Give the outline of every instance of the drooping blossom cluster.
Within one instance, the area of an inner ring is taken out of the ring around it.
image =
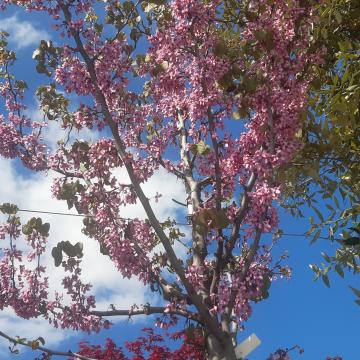
[[[55,300],[51,300],[53,294],[49,294],[49,280],[46,274],[46,268],[40,264],[46,249],[48,233],[47,224],[41,224],[40,219],[33,218],[21,228],[20,219],[15,215],[11,215],[5,223],[0,225],[0,236],[2,256],[0,263],[1,276],[0,281],[0,309],[11,307],[18,316],[27,319],[34,317],[43,316],[56,327],[81,329],[87,331],[97,331],[105,324],[99,317],[90,315],[89,311],[95,307],[95,300],[93,296],[85,294],[91,289],[91,284],[84,284],[81,279],[80,261],[70,257],[62,263],[65,271],[71,273],[63,279],[63,287],[69,297],[64,300],[64,296],[60,292],[55,294]],[[42,230],[41,226],[45,226],[46,230]]]
[[[6,223],[0,225],[0,236],[2,257],[0,263],[1,276],[0,281],[0,308],[12,307],[17,315],[27,319],[31,317],[38,316],[39,312],[38,307],[39,303],[47,298],[48,279],[45,275],[45,268],[38,263],[38,259],[43,253],[45,249],[45,244],[46,238],[35,229],[25,238],[30,248],[28,255],[22,251],[23,245],[19,240],[21,233],[20,220],[15,216],[11,216]]]
[[[43,303],[44,311],[44,317],[56,327],[67,328],[71,328],[75,330],[90,331],[94,331],[98,332],[102,328],[107,328],[110,324],[107,320],[103,321],[99,317],[91,315],[90,311],[95,308],[95,299],[93,295],[86,294],[91,290],[91,285],[87,283],[83,283],[81,279],[81,270],[80,265],[81,261],[73,258],[70,258],[65,261],[62,264],[65,270],[70,275],[65,276],[62,281],[63,287],[70,299],[70,303],[64,298],[64,294],[60,293],[55,293],[55,300]]]
[[[238,318],[239,322],[246,321],[252,315],[251,301],[259,301],[268,296],[267,292],[271,279],[271,274],[267,263],[269,259],[263,263],[255,263],[251,265],[244,280],[239,283],[240,270],[238,270],[232,274],[223,276],[220,281],[218,294],[214,297],[219,308],[218,311],[223,312],[223,311],[227,305],[232,292],[236,293],[234,309],[234,315]]]
[[[0,51],[2,55],[0,59],[0,72],[5,75],[0,76],[0,95],[4,102],[5,109],[8,112],[7,117],[0,113],[0,135],[1,139],[0,146],[0,156],[11,159],[20,158],[25,166],[33,170],[45,170],[45,160],[46,146],[39,141],[41,127],[44,125],[39,122],[32,124],[30,119],[22,113],[27,107],[21,102],[24,97],[24,92],[26,88],[26,83],[19,81],[14,81],[14,79],[8,70],[15,60],[15,54],[6,48],[7,44],[6,36],[0,32]],[[25,128],[31,128],[26,132]]]

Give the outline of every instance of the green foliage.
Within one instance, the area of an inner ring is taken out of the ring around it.
[[[60,199],[68,201],[67,202],[69,210],[70,209],[75,205],[76,207],[77,205],[77,194],[85,191],[85,187],[81,184],[79,180],[74,181],[76,182],[65,182],[62,186],[60,194]],[[80,212],[80,209],[76,209],[79,210]]]
[[[190,149],[194,154],[199,155],[205,155],[209,153],[211,149],[208,145],[206,145],[204,141],[200,141],[199,143],[195,144],[193,144],[190,148]]]
[[[45,74],[50,77],[58,66],[58,59],[61,52],[61,48],[53,45],[52,41],[41,40],[39,46],[33,53],[33,60],[37,61],[36,70],[39,74]]]
[[[47,237],[49,236],[50,224],[48,223],[42,223],[42,219],[33,217],[22,227],[22,231],[24,235],[31,235],[34,229],[35,230],[41,234],[42,236]]]
[[[64,97],[63,94],[56,92],[56,85],[53,83],[48,86],[41,86],[37,89],[36,94],[39,100],[40,106],[46,116],[49,120],[53,120],[62,119],[64,127],[65,126],[72,122],[72,117],[68,110],[69,100]]]
[[[285,179],[285,193],[283,205],[295,216],[303,216],[301,209],[304,206],[310,207],[316,215],[317,221],[310,218],[310,228],[307,235],[312,237],[312,243],[321,237],[333,241],[342,237],[335,256],[329,257],[331,266],[324,266],[322,270],[313,266],[317,279],[321,276],[325,284],[329,286],[327,271],[334,269],[340,276],[344,276],[344,270],[349,269],[358,272],[356,264],[360,255],[360,247],[354,245],[358,244],[357,237],[351,237],[346,229],[350,225],[358,223],[360,211],[360,115],[359,111],[360,97],[360,4],[358,0],[326,0],[317,6],[319,21],[314,25],[313,36],[313,48],[318,50],[322,48],[326,48],[324,64],[312,69],[315,76],[309,98],[308,107],[303,116],[303,127],[298,136],[304,145],[290,168],[280,170],[278,179]],[[328,209],[327,213],[319,209],[319,202]]]
[[[4,214],[12,215],[17,213],[18,209],[18,207],[14,204],[6,203],[4,203],[0,205],[0,211]]]
[[[69,257],[70,258],[75,258],[75,257],[79,258],[83,257],[83,245],[80,241],[74,245],[73,245],[68,241],[61,241],[52,249],[52,253],[51,253],[54,259],[55,265],[57,267],[61,265],[63,261],[63,253]]]
[[[228,218],[226,214],[226,209],[218,210],[214,208],[209,209],[204,209],[200,211],[196,214],[193,217],[194,226],[196,227],[198,232],[202,234],[206,234],[209,228],[213,228],[220,229],[226,228],[229,224]]]
[[[337,241],[342,246],[336,250],[335,256],[330,256],[324,253],[321,253],[326,263],[321,263],[321,268],[314,264],[310,265],[310,267],[315,274],[315,280],[321,277],[324,282],[326,286],[330,287],[330,281],[328,275],[329,271],[334,271],[342,278],[344,278],[344,269],[350,271],[351,271],[355,274],[360,273],[359,255],[360,251],[360,238],[359,236],[360,232],[359,228],[349,228],[356,232],[357,236],[349,236],[345,238]],[[347,231],[346,234],[350,234]]]

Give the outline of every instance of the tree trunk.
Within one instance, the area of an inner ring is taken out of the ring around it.
[[[207,360],[236,360],[235,349],[234,349],[231,337],[227,338],[226,341],[226,345],[224,346],[221,344],[219,342],[213,335],[209,335],[206,339]]]

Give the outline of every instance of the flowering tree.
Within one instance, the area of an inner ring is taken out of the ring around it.
[[[278,224],[276,201],[282,192],[277,177],[279,168],[286,166],[300,147],[297,136],[311,78],[311,64],[321,63],[321,52],[311,53],[311,25],[314,19],[311,1],[284,0],[224,1],[176,0],[127,1],[59,0],[2,1],[3,10],[11,3],[31,11],[43,12],[52,17],[59,36],[58,44],[43,40],[34,54],[37,72],[44,75],[45,84],[36,91],[45,119],[29,119],[22,100],[27,87],[24,81],[16,80],[10,69],[17,57],[7,47],[6,34],[2,33],[0,46],[1,94],[7,111],[0,116],[0,153],[3,157],[20,159],[25,167],[35,171],[53,171],[59,174],[52,187],[53,195],[84,216],[83,232],[100,243],[100,251],[109,257],[123,277],[136,276],[155,293],[163,298],[164,306],[139,305],[130,309],[104,311],[94,310],[96,303],[90,285],[81,280],[82,244],[62,241],[50,251],[57,266],[63,266],[66,275],[63,280],[64,291],[71,299],[66,302],[62,293],[49,294],[46,270],[41,262],[46,246],[50,225],[35,217],[21,227],[16,206],[3,203],[2,210],[8,219],[0,228],[0,237],[3,241],[0,268],[0,308],[10,307],[22,318],[43,317],[57,327],[96,332],[110,326],[107,316],[134,316],[138,314],[163,314],[157,325],[167,328],[185,317],[203,340],[203,354],[208,359],[235,359],[234,347],[238,330],[251,314],[251,302],[267,298],[270,285],[277,275],[288,276],[288,271],[261,241],[262,234],[275,231]],[[174,219],[157,219],[143,186],[161,167],[183,183],[191,235],[187,237],[178,230]],[[59,143],[55,151],[50,151],[42,137],[42,129],[55,120],[60,124],[67,140]],[[91,143],[73,137],[73,132],[85,128],[99,133],[99,140]],[[126,205],[140,203],[148,219],[126,218]],[[135,76],[143,79],[143,89],[134,92],[128,88]],[[180,241],[188,247],[187,256],[179,257],[174,244]],[[67,94],[77,94],[81,102],[73,112]],[[129,182],[120,181],[118,169],[126,171]],[[30,345],[37,349],[44,339],[39,338]]]

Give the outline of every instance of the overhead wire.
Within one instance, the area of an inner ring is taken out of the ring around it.
[[[56,212],[41,210],[20,209],[19,209],[18,207],[17,212],[35,213],[44,214],[54,215],[65,216],[79,217],[88,218],[92,218],[96,217],[94,215],[86,214],[77,214],[60,212]],[[191,226],[191,224],[178,222],[175,222],[174,225],[185,226]],[[120,217],[115,219],[120,220],[125,220],[129,221],[134,219],[128,218]]]
[[[42,210],[20,209],[18,207],[17,211],[19,212],[32,213],[44,214],[53,215],[64,216],[77,217],[90,218],[94,218],[94,215],[84,214],[77,214],[61,212],[58,212]],[[279,234],[281,238],[283,236],[292,237],[290,236],[299,237],[309,237],[311,236],[305,233],[301,234],[302,233],[288,233],[282,232],[284,233]],[[192,224],[179,222],[173,222],[174,225],[183,226],[192,226]],[[125,218],[121,217],[116,219],[121,220],[125,220],[129,221],[133,219],[129,218]],[[319,238],[329,240],[329,238],[327,237],[323,237],[319,236]],[[338,239],[334,239],[332,240],[336,240]]]

